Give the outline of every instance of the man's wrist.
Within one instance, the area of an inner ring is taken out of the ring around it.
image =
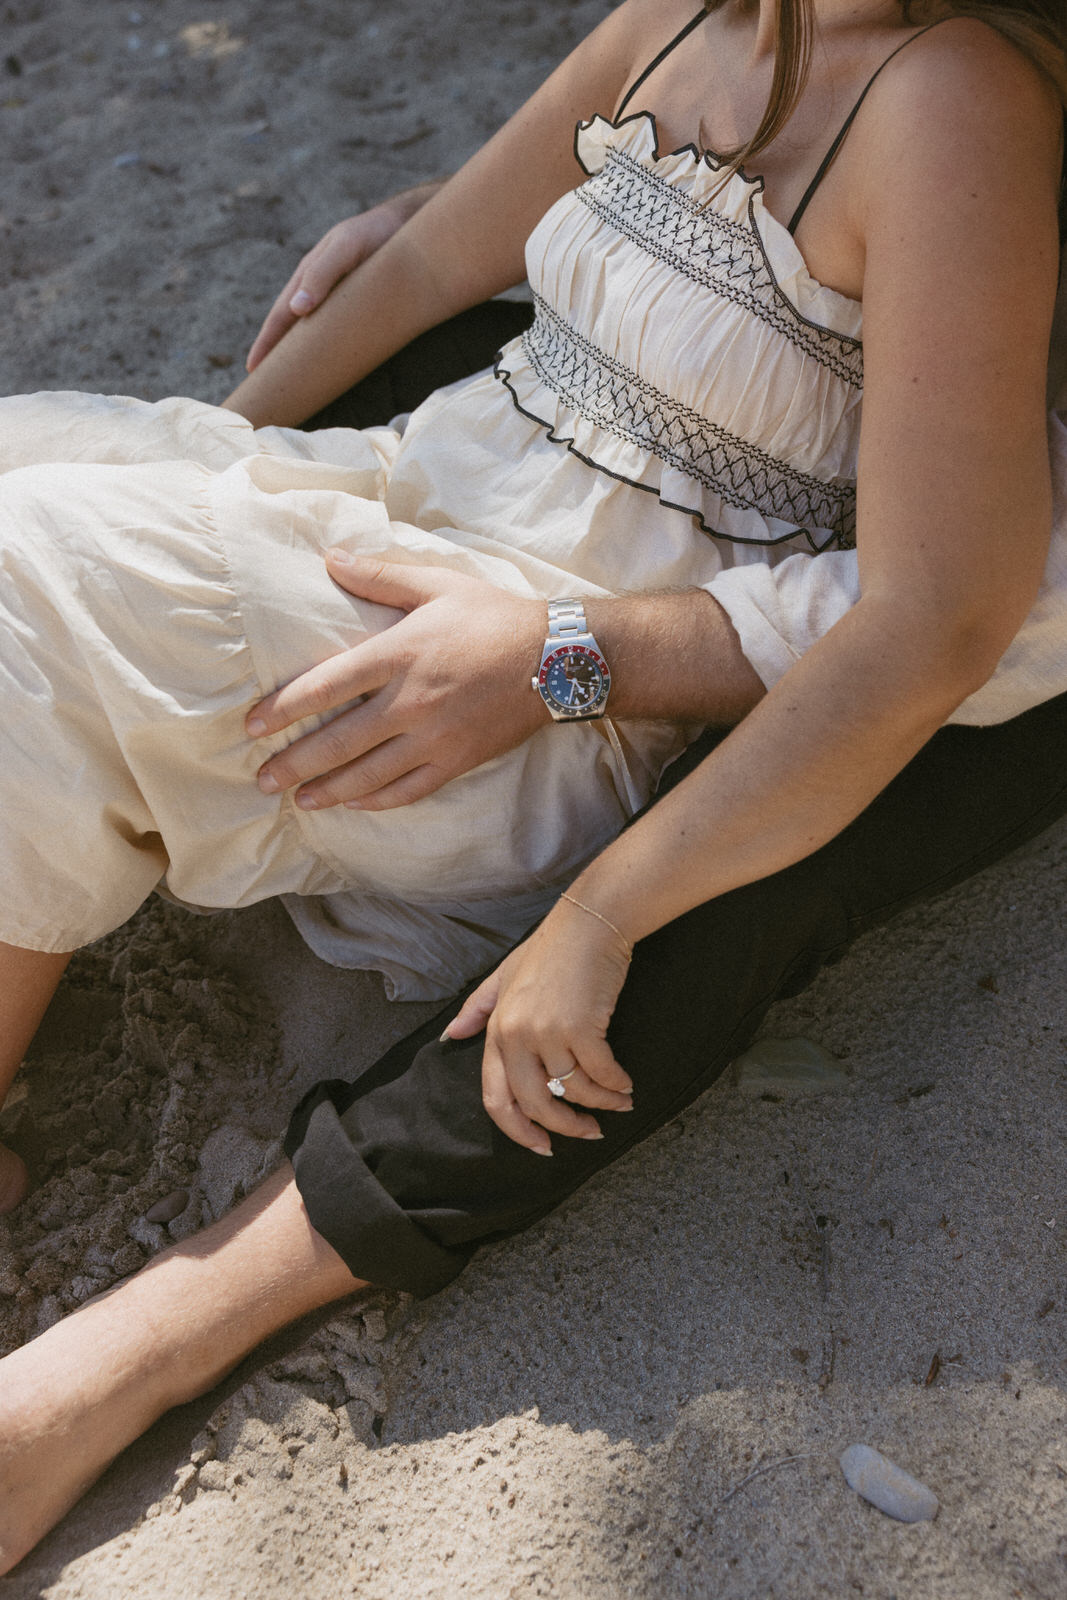
[[[616,720],[654,719],[689,726],[732,726],[741,720],[765,694],[764,686],[742,652],[739,639],[727,613],[706,589],[695,587],[642,595],[595,597],[586,602],[586,618],[612,667],[612,717]]]
[[[547,629],[537,669],[531,680],[532,689],[539,694],[553,720],[558,722],[600,719],[604,715],[611,686],[611,673],[601,647],[588,628],[582,598],[572,598],[550,600],[547,605]]]

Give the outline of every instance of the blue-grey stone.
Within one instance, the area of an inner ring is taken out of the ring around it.
[[[738,1087],[749,1094],[826,1092],[842,1088],[848,1083],[848,1076],[841,1062],[822,1046],[803,1036],[784,1039],[766,1038],[757,1041],[735,1061]]]
[[[912,1523],[936,1518],[940,1504],[933,1491],[871,1446],[856,1444],[847,1448],[838,1459],[846,1481],[854,1491],[885,1514],[903,1522]]]
[[[190,1196],[188,1190],[180,1189],[172,1192],[149,1208],[144,1215],[147,1222],[162,1225],[168,1224],[184,1212],[189,1203]]]

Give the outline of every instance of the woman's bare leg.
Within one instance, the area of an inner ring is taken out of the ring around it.
[[[228,1216],[198,1235],[167,1250],[126,1282],[94,1300],[0,1362],[0,1575],[16,1564],[76,1501],[116,1455],[168,1409],[208,1391],[265,1337],[302,1314],[363,1287],[333,1250],[311,1227],[288,1163]]]
[[[0,1101],[1,1105],[66,966],[71,954],[47,954],[0,943]],[[10,1210],[23,1198],[27,1185],[27,1173],[21,1158],[0,1143],[0,1215]]]

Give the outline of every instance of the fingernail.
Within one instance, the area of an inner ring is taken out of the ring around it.
[[[312,298],[305,290],[299,290],[294,294],[289,303],[289,309],[298,315],[311,309],[315,303]]]
[[[439,1037],[439,1042],[442,1043],[448,1042],[452,1039],[448,1028],[446,1028]]]
[[[604,1138],[603,1131],[598,1128],[594,1131],[584,1132],[580,1137],[586,1140],[600,1140]]]
[[[247,732],[255,738],[267,733],[267,724],[260,716],[255,716],[248,719],[246,726]]]
[[[544,1149],[537,1147],[528,1147],[533,1154],[540,1156],[551,1157],[553,1154],[552,1148]]]
[[[326,558],[335,564],[346,565],[351,564],[352,558],[349,552],[340,547],[331,547],[326,552]]]
[[[270,771],[260,772],[258,779],[258,785],[261,791],[266,794],[274,794],[279,792],[281,785],[273,774]]]
[[[313,795],[302,792],[296,796],[296,803],[299,808],[305,811],[313,811],[319,808],[320,803],[318,799]]]
[[[344,808],[352,810],[363,810],[363,802],[357,799],[343,801]]]
[[[628,1103],[616,1109],[622,1112],[629,1112],[634,1109],[632,1100]]]

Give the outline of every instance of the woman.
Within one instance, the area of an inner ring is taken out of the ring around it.
[[[989,858],[1063,807],[1062,706],[1048,673],[1058,567],[1046,565],[1050,511],[1044,372],[1057,271],[1062,110],[1048,78],[981,22],[951,18],[926,34],[896,5],[816,4],[819,49],[793,103],[796,8],[724,4],[706,16],[633,2],[611,16],[504,132],[329,300],[320,314],[285,337],[231,403],[255,421],[298,421],[422,327],[514,280],[519,239],[551,207],[533,235],[531,261],[544,289],[540,332],[500,360],[515,406],[492,412],[488,453],[517,426],[553,448],[539,458],[533,482],[507,457],[511,488],[524,507],[508,528],[508,543],[533,567],[545,559],[535,539],[553,516],[566,515],[591,568],[576,573],[558,622],[579,628],[573,597],[586,598],[597,649],[569,647],[544,690],[564,721],[545,766],[566,768],[594,728],[564,725],[587,693],[593,710],[611,665],[613,707],[627,722],[653,721],[611,752],[608,787],[637,802],[686,724],[739,723],[714,749],[710,738],[689,754],[689,772],[629,830],[583,869],[534,933],[468,1000],[448,1028],[453,1044],[394,1053],[350,1090],[327,1085],[299,1114],[289,1137],[301,1193],[286,1168],[228,1222],[164,1257],[3,1362],[1,1547],[12,1565],[112,1456],[166,1407],[207,1388],[264,1334],[364,1281],[429,1290],[456,1272],[477,1240],[530,1221],[705,1085],[776,992],[903,898]],[[278,738],[295,719],[371,697],[265,763],[259,782],[267,795],[309,780],[293,813],[327,819],[339,802],[375,813],[428,796],[523,742],[546,709],[527,684],[545,631],[541,601],[504,600],[482,580],[333,561],[331,571],[364,598],[408,612],[376,643],[366,643],[267,698],[248,726]],[[438,420],[479,396],[478,381],[414,418],[411,445],[368,440],[360,473],[384,472],[419,527],[435,505],[453,546],[482,550],[483,475],[446,503],[434,499],[462,430]],[[609,601],[595,591],[618,586],[619,529],[681,541],[682,593]],[[987,815],[946,855],[968,760],[978,769],[1016,745],[994,827]],[[252,470],[258,515],[266,522],[291,483],[292,441],[268,436]],[[936,795],[938,830],[919,829],[910,856],[884,850],[909,838],[889,811]],[[862,590],[857,600],[849,468],[857,463],[860,297],[867,371],[855,510]],[[616,109],[580,133],[579,152],[594,178],[580,183],[563,136],[593,102]],[[877,75],[846,140],[812,160],[829,124]],[[582,492],[538,501],[539,461],[550,458]],[[930,738],[962,706],[964,723],[1036,705],[1001,731],[960,728]],[[62,953],[8,951],[46,992]],[[642,1015],[671,1015],[670,1050],[653,1063]],[[761,179],[702,154],[743,144]],[[31,1006],[13,1007],[11,1037],[32,1026]],[[623,518],[596,514],[625,485]],[[702,993],[713,940],[719,992]],[[228,436],[204,423],[224,466]],[[573,829],[553,834],[559,870]]]

